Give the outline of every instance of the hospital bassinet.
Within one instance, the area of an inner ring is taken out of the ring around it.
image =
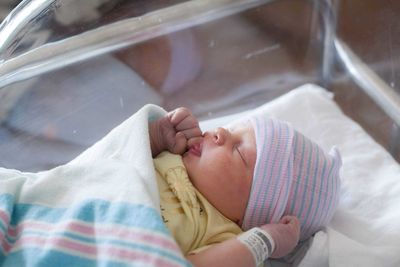
[[[225,124],[260,106],[268,114],[287,120],[325,147],[338,145],[343,157],[340,204],[330,225],[300,247],[288,262],[305,266],[399,266],[400,213],[398,207],[400,200],[400,117],[399,62],[400,4],[394,1],[355,0],[350,1],[330,0],[161,0],[34,0],[21,2],[1,23],[0,32],[0,190],[17,190],[14,195],[3,194],[9,201],[0,201],[0,261],[17,259],[39,261],[63,255],[81,262],[87,260],[97,266],[106,254],[98,255],[96,250],[109,246],[101,240],[109,238],[117,250],[125,251],[127,240],[132,251],[142,250],[142,233],[148,222],[159,222],[156,188],[152,186],[151,199],[138,186],[131,176],[137,171],[130,164],[142,161],[120,139],[144,145],[136,137],[132,122],[144,117],[132,115],[147,103],[158,104],[167,110],[186,105],[199,117],[204,130]],[[61,229],[61,233],[48,231],[47,227],[82,224],[80,220],[68,217],[50,224],[46,216],[32,217],[40,223],[33,223],[27,216],[27,230],[20,226],[13,211],[8,204],[14,197],[19,199],[14,206],[29,204],[41,210],[75,210],[84,216],[83,227],[77,230]],[[178,249],[170,250],[174,246],[172,237],[161,230],[165,242],[146,250],[153,259],[173,261],[179,266],[187,264]],[[136,227],[124,227],[133,223],[125,206],[121,207],[121,199],[135,205],[150,199],[153,217]],[[124,210],[120,214],[126,221],[111,216],[115,227],[124,231],[109,231],[109,217],[99,213],[104,222],[86,218],[88,205],[118,207]],[[47,237],[41,241],[62,240],[44,254],[17,258],[18,254],[44,248],[36,239],[28,239],[26,251],[15,236],[19,230],[22,237]],[[116,262],[130,262],[139,256],[128,254],[116,258]],[[162,224],[147,233],[158,238]],[[95,229],[89,239],[84,227]],[[267,262],[275,266],[288,266],[281,262]],[[80,251],[80,245],[94,250]],[[147,188],[152,181],[144,178]],[[152,164],[147,164],[148,170],[154,171]],[[76,248],[67,247],[70,241]]]

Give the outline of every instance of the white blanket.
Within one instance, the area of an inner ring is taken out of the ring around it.
[[[48,171],[37,173],[28,173],[0,168],[0,266],[6,266],[127,266],[189,266],[159,215],[159,198],[148,135],[148,121],[164,114],[162,109],[151,105],[147,105],[97,143],[71,162],[67,164]]]
[[[207,121],[201,124],[204,129],[212,128],[218,125],[223,125],[250,112],[262,112],[270,116],[291,122],[293,126],[307,136],[314,140],[327,150],[333,145],[337,145],[342,155],[343,165],[341,172],[341,178],[342,184],[340,205],[332,221],[326,229],[317,233],[313,239],[304,247],[311,246],[306,250],[302,249],[294,257],[294,265],[299,265],[303,267],[316,266],[358,266],[400,266],[400,166],[389,154],[385,149],[378,144],[355,122],[343,114],[341,110],[333,100],[333,95],[320,87],[309,84],[296,89],[281,97],[262,106],[255,110]],[[271,262],[273,266],[281,264],[278,262]]]

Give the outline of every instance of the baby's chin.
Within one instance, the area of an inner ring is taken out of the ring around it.
[[[191,174],[194,167],[194,160],[195,160],[194,156],[187,152],[183,154],[182,159],[184,166],[188,174],[188,175],[190,179],[190,172]]]

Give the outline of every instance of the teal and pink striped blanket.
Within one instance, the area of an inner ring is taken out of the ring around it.
[[[36,173],[29,173],[0,168],[0,266],[151,266],[190,266],[183,256],[174,240],[163,223],[159,211],[159,200],[148,136],[148,121],[164,114],[164,110],[156,106],[147,105],[97,143],[68,164],[47,171]]]

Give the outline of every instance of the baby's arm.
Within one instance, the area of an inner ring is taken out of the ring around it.
[[[166,150],[176,154],[183,154],[191,142],[196,142],[196,138],[200,138],[202,135],[197,118],[186,108],[180,107],[168,113],[162,118],[152,122],[149,125],[149,130],[152,156],[154,157],[163,151]]]
[[[187,258],[195,267],[210,266],[230,266],[234,267],[245,266],[255,266],[256,262],[249,248],[236,238],[232,238],[209,248],[196,254],[189,255]],[[291,252],[297,244],[299,240],[300,227],[298,219],[293,216],[284,216],[278,224],[269,224],[259,227],[266,232],[272,237],[274,244],[274,249],[269,258],[279,258]]]

